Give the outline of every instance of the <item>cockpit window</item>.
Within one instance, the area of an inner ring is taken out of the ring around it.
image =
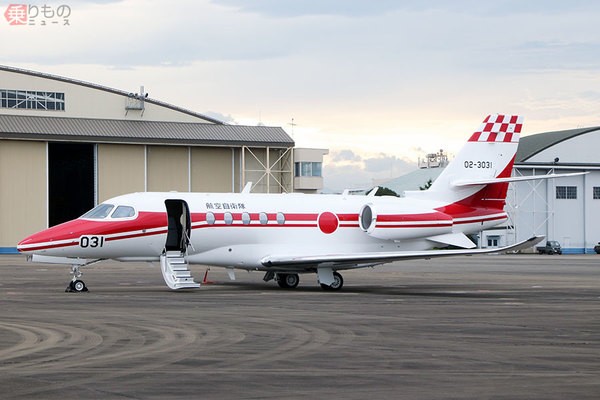
[[[110,204],[100,204],[94,208],[83,215],[81,218],[96,219],[101,219],[106,218],[114,207],[114,205]]]
[[[133,207],[127,206],[118,206],[114,212],[112,213],[111,218],[123,218],[132,217],[135,215],[135,211]]]

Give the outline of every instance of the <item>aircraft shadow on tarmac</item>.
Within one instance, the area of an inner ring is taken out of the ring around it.
[[[278,292],[284,294],[304,293],[308,292],[328,296],[343,296],[346,294],[352,294],[390,296],[404,296],[409,297],[418,296],[425,297],[495,299],[507,297],[507,292],[510,292],[510,296],[514,298],[514,290],[509,288],[502,289],[474,285],[470,286],[460,285],[404,285],[400,286],[366,285],[348,285],[338,292],[331,292],[323,291],[319,286],[299,286],[294,289],[282,289],[273,285],[250,282],[219,282],[213,284],[213,290],[226,289],[233,289],[237,291],[245,291]]]

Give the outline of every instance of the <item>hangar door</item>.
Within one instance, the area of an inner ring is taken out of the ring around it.
[[[48,142],[48,180],[49,200],[48,209],[49,227],[78,217],[95,206],[95,168],[94,143],[74,143]]]

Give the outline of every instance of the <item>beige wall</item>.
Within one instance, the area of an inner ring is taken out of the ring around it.
[[[46,142],[39,142],[0,140],[0,247],[13,247],[26,236],[46,228],[47,222],[47,205]]]
[[[145,146],[137,145],[98,144],[98,202],[102,202],[109,198],[128,193],[145,191]]]
[[[148,146],[147,151],[147,191],[176,191],[187,192],[189,184],[188,175],[188,170],[189,166],[188,162],[189,156],[188,151],[188,147],[164,146]]]
[[[232,152],[230,148],[221,148],[197,147],[192,149],[192,191],[199,192],[232,192]]]

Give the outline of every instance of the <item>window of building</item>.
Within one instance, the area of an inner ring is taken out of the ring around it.
[[[487,247],[498,247],[499,239],[501,237],[497,236],[487,236]]]
[[[600,187],[593,187],[593,199],[600,199]]]
[[[295,162],[295,177],[309,177],[311,176],[316,177],[322,177],[322,162]]]
[[[65,111],[65,97],[64,93],[56,92],[34,91],[18,90],[0,89],[0,108],[24,109],[33,110]]]
[[[556,189],[556,199],[577,199],[577,187],[575,186],[557,186]]]

